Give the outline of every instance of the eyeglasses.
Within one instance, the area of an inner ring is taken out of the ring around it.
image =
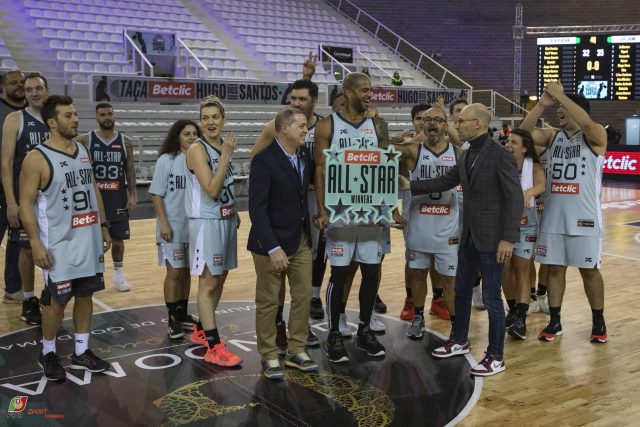
[[[438,117],[428,117],[430,116],[423,117],[417,116],[416,115],[415,120],[425,122],[425,123],[434,122],[438,124],[446,123],[446,119],[445,119]]]
[[[465,122],[475,121],[479,121],[479,119],[468,119],[458,118],[456,121],[457,124],[459,125]]]

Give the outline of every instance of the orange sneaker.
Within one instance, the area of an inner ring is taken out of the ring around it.
[[[446,305],[443,297],[433,298],[430,309],[430,314],[439,316],[443,320],[450,320],[450,314]]]
[[[405,298],[405,303],[400,315],[400,319],[402,320],[411,321],[413,318],[415,314],[414,304],[412,298]]]
[[[213,347],[213,349],[208,349],[204,357],[205,362],[211,363],[219,366],[226,367],[231,367],[236,366],[242,363],[242,359],[227,349],[225,342],[221,342]]]
[[[190,341],[195,344],[201,345],[205,345],[206,347],[207,343],[206,336],[204,330],[198,330],[197,325],[193,323],[193,331],[191,335],[190,336]]]

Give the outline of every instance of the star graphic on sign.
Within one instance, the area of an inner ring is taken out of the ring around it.
[[[391,210],[389,206],[384,202],[384,199],[381,199],[379,204],[373,204],[372,207],[374,215],[372,222],[376,223],[382,220],[384,220],[389,223],[393,222],[391,216]]]
[[[360,209],[350,212],[354,214],[354,218],[356,223],[368,223],[368,218],[371,213],[371,211],[361,206]]]
[[[64,205],[64,209],[67,210],[69,210],[70,206],[69,208],[69,205]]]
[[[339,198],[337,204],[333,205],[327,205],[327,208],[330,212],[329,221],[332,223],[336,222],[342,218],[347,224],[349,221],[349,212],[352,208],[343,204],[341,196]]]
[[[329,162],[336,161],[338,161],[338,157],[340,153],[337,150],[335,146],[333,146],[329,149],[327,149],[323,150],[325,154],[329,156]]]
[[[359,180],[360,179],[356,176],[354,176],[353,179],[354,182],[358,182]]]
[[[401,153],[395,150],[396,149],[392,146],[389,146],[388,149],[389,150],[385,153],[384,153],[387,158],[387,162],[394,161]]]

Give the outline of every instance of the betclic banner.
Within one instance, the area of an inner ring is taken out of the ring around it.
[[[445,88],[439,89],[433,88],[405,87],[401,88],[389,87],[372,87],[373,96],[371,101],[374,106],[412,106],[418,104],[431,104],[435,103],[438,97],[442,95],[446,107],[455,99],[462,98],[468,99],[468,90],[464,89],[455,89]],[[329,90],[332,95],[342,90],[340,85],[329,85]],[[335,98],[330,95],[329,99]]]

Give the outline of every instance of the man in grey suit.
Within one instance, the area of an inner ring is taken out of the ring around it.
[[[456,316],[450,338],[443,346],[435,349],[432,353],[433,357],[444,358],[469,353],[468,335],[471,309],[472,290],[478,270],[482,274],[483,300],[489,316],[489,344],[483,360],[470,371],[475,376],[488,376],[496,374],[506,369],[503,354],[505,331],[505,317],[501,294],[501,279],[504,260],[511,257],[513,245],[519,238],[519,225],[524,202],[518,173],[513,155],[487,135],[491,117],[486,107],[481,104],[471,104],[463,109],[455,124],[461,139],[469,141],[470,149],[463,152],[456,165],[445,175],[434,179],[410,182],[412,195],[434,193],[447,190],[462,184],[464,200],[463,223],[458,255],[459,259],[455,285],[455,308]]]

